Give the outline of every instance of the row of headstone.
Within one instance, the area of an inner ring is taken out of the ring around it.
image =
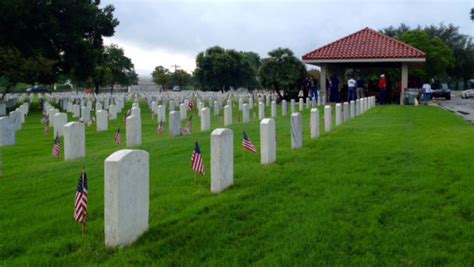
[[[8,116],[4,116],[0,117],[0,147],[14,145],[16,144],[16,132],[21,130],[23,123],[25,123],[25,118],[29,111],[29,102],[25,102],[14,110],[10,112]]]

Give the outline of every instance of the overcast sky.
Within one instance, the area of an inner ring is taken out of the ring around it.
[[[433,0],[429,1],[409,0],[374,0],[370,1],[340,0],[287,1],[279,0],[268,1],[208,0],[195,1],[187,0],[176,1],[142,0],[103,0],[102,5],[113,4],[116,9],[114,15],[120,22],[113,37],[106,40],[107,44],[114,43],[125,49],[125,55],[131,58],[140,77],[149,77],[155,66],[161,65],[170,69],[176,64],[190,73],[195,67],[195,58],[198,53],[211,46],[218,45],[227,49],[234,49],[242,51],[254,51],[265,57],[268,51],[278,47],[287,47],[293,50],[299,58],[306,53],[335,40],[366,27],[377,30],[392,25],[398,26],[401,22],[412,26],[444,23],[459,26],[462,33],[474,36],[474,22],[470,20],[469,13],[474,4],[472,0]]]

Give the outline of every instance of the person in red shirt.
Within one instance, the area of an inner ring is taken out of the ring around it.
[[[385,96],[387,84],[384,73],[381,76],[380,74],[380,78],[378,82],[378,87],[380,95],[379,101],[381,105],[385,104]]]

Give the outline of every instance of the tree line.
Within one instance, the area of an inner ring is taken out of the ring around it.
[[[392,26],[380,30],[382,33],[395,38],[425,52],[427,57],[426,63],[420,68],[415,68],[410,71],[410,76],[422,80],[445,81],[460,82],[466,84],[469,80],[474,78],[474,43],[471,36],[459,33],[459,28],[451,24],[447,25],[441,24],[439,25],[419,26],[411,28],[403,23],[396,27]],[[473,12],[471,11],[471,19]]]
[[[134,66],[130,59],[125,56],[122,49],[116,45],[104,46],[103,37],[112,37],[119,22],[113,15],[114,7],[110,5],[100,8],[100,0],[62,1],[29,1],[1,0],[0,6],[0,86],[7,92],[21,82],[32,84],[40,83],[49,85],[69,80],[77,86],[86,87],[93,87],[98,91],[99,87],[109,85],[113,88],[113,84],[129,85],[137,82],[138,77],[134,70]]]

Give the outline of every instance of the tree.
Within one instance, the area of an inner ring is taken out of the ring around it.
[[[311,76],[313,78],[317,80],[321,79],[320,78],[320,71],[319,71],[316,69],[312,69],[308,71],[307,74]]]
[[[115,84],[126,86],[138,83],[138,76],[134,70],[134,66],[130,58],[125,56],[123,49],[114,44],[109,46],[106,46],[98,61],[92,78],[92,82],[95,88],[96,93],[99,93],[99,88],[109,85],[111,86],[111,92],[113,92],[113,88]]]
[[[425,32],[432,38],[436,37],[440,39],[452,50],[455,59],[453,68],[448,68],[446,72],[449,77],[450,78],[455,81],[462,81],[465,83],[474,76],[474,44],[471,37],[467,35],[459,33],[459,28],[451,24],[447,25],[441,24],[439,26],[431,25],[423,27],[419,26],[414,29],[416,30]],[[380,30],[385,34],[399,39],[405,33],[411,30],[408,26],[401,24],[399,27],[395,28],[393,26]],[[441,72],[439,75],[443,75]]]
[[[4,90],[2,96],[2,100],[6,93],[10,91],[16,84],[22,81],[32,83],[35,81],[44,81],[53,82],[57,74],[53,72],[53,67],[56,61],[50,60],[40,55],[30,56],[32,57],[26,57],[21,54],[19,50],[13,47],[8,48],[4,47],[0,47],[0,76]]]
[[[191,74],[190,74],[183,70],[178,69],[173,73],[168,74],[171,76],[170,79],[172,84],[175,85],[182,87],[186,85],[190,84],[192,78]]]
[[[259,83],[257,77],[258,70],[261,64],[261,59],[259,55],[257,53],[253,52],[241,52],[243,57],[242,61],[243,60],[247,62],[246,63],[242,63],[243,66],[248,65],[251,67],[245,71],[244,69],[244,72],[245,76],[243,79],[244,86],[248,88],[249,90],[253,90],[259,86]]]
[[[439,80],[440,76],[446,73],[450,69],[454,67],[455,58],[454,59],[452,50],[438,37],[431,38],[425,31],[414,30],[404,33],[400,38],[400,40],[417,48],[425,52],[426,54],[426,63],[424,69],[415,71],[416,76],[425,81],[433,79]]]
[[[216,46],[207,49],[207,50],[198,54],[196,58],[196,68],[193,74],[203,89],[208,90],[227,90],[231,87],[237,88],[243,86],[248,86],[255,84],[257,68],[252,65],[256,59],[254,55],[247,52],[239,52],[232,49],[226,50],[220,47]]]
[[[296,98],[300,89],[302,80],[303,80],[306,74],[305,65],[297,58],[296,58],[291,50],[287,48],[278,48],[268,53],[269,57],[263,60],[258,72],[260,82],[264,87],[273,89],[282,99]],[[281,94],[281,90],[283,90],[283,95]]]
[[[128,86],[137,83],[138,77],[134,70],[134,66],[130,58],[126,57],[122,48],[120,48],[116,45],[112,44],[111,46],[106,47],[104,55],[105,59],[105,65],[110,69],[112,78],[110,83],[111,87],[111,93],[113,90],[113,85],[118,84],[124,86]]]
[[[100,0],[88,1],[28,1],[4,0],[0,3],[0,46],[2,54],[0,64],[2,66],[0,74],[11,86],[20,81],[32,83],[37,82],[49,84],[57,80],[59,75],[66,75],[76,81],[85,81],[94,75],[96,64],[102,52],[103,46],[103,37],[113,36],[115,27],[120,23],[113,16],[114,7],[110,5],[100,9]],[[10,60],[19,64],[10,64],[5,60]]]
[[[171,82],[170,71],[162,66],[156,66],[154,70],[151,75],[152,75],[153,80],[156,84],[161,86],[165,88],[169,88],[171,84]]]
[[[472,8],[470,12],[470,16],[471,20],[473,20],[474,22],[474,8]]]

